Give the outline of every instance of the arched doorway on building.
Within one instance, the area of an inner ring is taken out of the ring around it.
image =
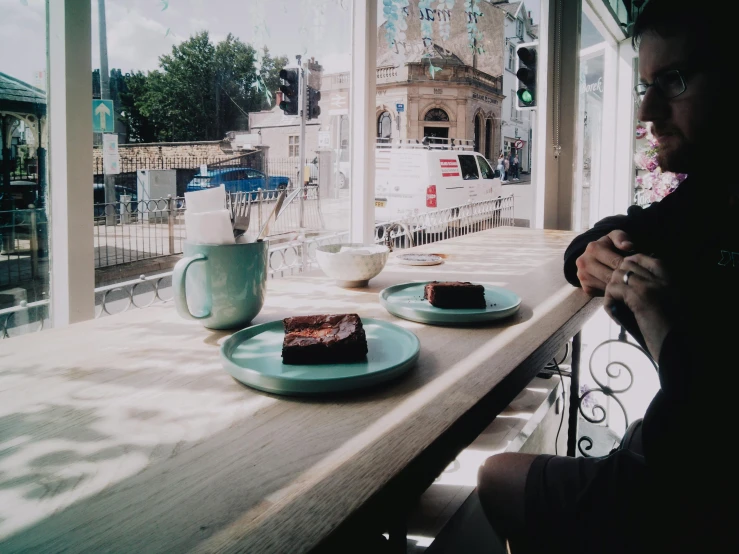
[[[493,120],[489,118],[485,120],[485,154],[484,154],[487,159],[493,159],[494,152],[493,151],[494,142],[493,129]]]
[[[392,134],[392,119],[390,113],[384,110],[378,117],[377,128],[377,134],[378,142],[390,142]]]
[[[482,153],[482,119],[479,113],[475,116],[474,127],[474,150],[479,153]]]
[[[449,117],[446,111],[440,108],[432,108],[424,115],[424,121],[429,123],[432,125],[424,125],[423,130],[424,137],[430,137],[433,143],[433,138],[449,138]]]

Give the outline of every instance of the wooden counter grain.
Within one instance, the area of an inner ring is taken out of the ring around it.
[[[419,364],[402,380],[364,393],[320,399],[302,399],[272,396],[242,386],[220,367],[218,347],[228,333],[207,331],[197,323],[180,319],[171,305],[153,307],[0,342],[0,552],[303,552],[315,547],[365,504],[523,362],[564,329],[576,332],[599,305],[562,278],[562,253],[574,234],[503,227],[424,246],[415,250],[446,255],[446,263],[433,267],[400,266],[393,258],[367,289],[341,290],[318,271],[270,282],[266,304],[255,324],[298,314],[351,312],[392,321],[416,333],[422,343]],[[523,297],[521,312],[507,321],[482,327],[452,328],[428,326],[393,318],[378,303],[378,291],[391,284],[427,279],[468,280],[508,287]]]

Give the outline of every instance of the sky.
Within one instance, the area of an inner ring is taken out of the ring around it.
[[[106,9],[109,67],[127,71],[157,69],[160,55],[170,53],[173,46],[202,30],[208,30],[214,42],[222,40],[230,33],[253,45],[267,45],[272,55],[288,55],[292,65],[296,54],[317,58],[327,73],[349,70],[351,61],[351,0],[106,0]],[[0,0],[0,71],[33,84],[39,84],[34,74],[45,69],[45,0]],[[91,0],[93,53],[92,68],[99,68],[98,25],[98,0]],[[526,6],[538,23],[539,0],[528,0]],[[383,0],[378,0],[380,15]]]

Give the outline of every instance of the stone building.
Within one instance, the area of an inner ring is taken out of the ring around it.
[[[385,141],[431,137],[467,139],[473,142],[476,150],[492,159],[502,148],[501,132],[504,91],[503,85],[505,12],[484,0],[477,2],[477,11],[467,12],[461,2],[449,10],[419,8],[419,0],[412,0],[398,15],[407,27],[402,37],[389,32],[387,22],[378,27],[376,121],[378,139]],[[349,73],[323,74],[321,85],[321,118],[308,122],[306,133],[306,157],[310,159],[321,149],[332,149],[341,163],[348,146]],[[270,155],[277,157],[296,156],[294,145],[299,131],[299,117],[285,116],[277,106],[271,110],[250,114],[250,132],[262,134],[262,143],[270,147]],[[467,28],[473,21],[478,31],[476,38],[471,39]]]
[[[399,15],[407,28],[402,34],[388,29],[387,21],[378,28],[377,94],[378,139],[421,139],[425,137],[446,137],[472,140],[476,150],[491,158],[500,148],[501,109],[504,98],[502,81],[503,63],[502,49],[505,14],[486,1],[477,2],[477,11],[467,12],[461,2],[450,9],[420,8],[418,0],[413,0]],[[473,22],[478,32],[474,39],[467,31]]]
[[[300,116],[287,116],[278,107],[279,101],[273,109],[259,112],[253,112],[249,114],[249,126],[251,133],[261,134],[261,143],[270,147],[270,156],[277,158],[297,158],[299,150]],[[321,124],[320,119],[307,122],[306,127],[306,157],[310,158],[314,156],[318,145],[318,131]]]

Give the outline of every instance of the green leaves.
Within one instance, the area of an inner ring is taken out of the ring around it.
[[[159,69],[146,74],[139,72],[125,76],[126,91],[120,94],[122,119],[126,124],[132,142],[220,140],[230,130],[244,130],[248,128],[248,112],[272,108],[273,93],[279,86],[279,72],[287,63],[287,57],[271,57],[266,47],[261,53],[261,69],[256,68],[257,50],[230,34],[218,44],[212,44],[208,33],[204,31],[173,47],[169,54],[162,55],[159,60]]]

